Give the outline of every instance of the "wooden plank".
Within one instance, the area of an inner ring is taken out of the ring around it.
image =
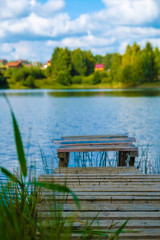
[[[115,145],[107,146],[101,145],[103,146],[99,145],[95,145],[97,146],[75,146],[69,147],[71,146],[67,147],[60,147],[56,150],[59,152],[90,152],[107,151],[124,151],[129,152],[133,151],[138,153],[138,148],[134,146],[121,146]]]
[[[56,199],[58,205],[63,203],[63,217],[69,219],[75,218],[74,227],[84,228],[86,220],[90,224],[97,215],[98,222],[93,221],[91,228],[95,229],[99,226],[104,231],[111,225],[118,222],[118,223],[114,228],[116,229],[123,224],[126,219],[130,219],[125,229],[132,232],[121,233],[119,239],[131,240],[132,239],[160,239],[160,176],[154,175],[144,175],[135,169],[129,168],[132,175],[125,175],[126,168],[121,168],[118,172],[114,169],[110,169],[106,175],[106,167],[101,170],[97,169],[81,169],[75,168],[70,171],[67,171],[62,168],[63,174],[49,175],[43,175],[39,177],[39,181],[65,183],[67,178],[67,184],[75,193],[78,197],[81,207],[80,212],[76,207],[72,195],[63,195],[62,197],[60,193],[54,193],[43,189],[42,194],[43,197],[41,203],[42,207],[38,206],[39,216],[42,220],[47,218],[51,221],[56,218],[54,210],[51,206]],[[73,240],[76,234],[72,234],[72,238]]]
[[[88,223],[90,229],[96,229],[98,225],[102,229],[112,229],[119,228],[124,222],[124,220],[111,220],[101,219],[93,221],[94,220],[87,219]],[[159,229],[160,227],[160,220],[140,220],[133,220],[133,219],[129,221],[128,222],[125,228],[125,229],[140,228],[148,229],[157,228]],[[75,224],[72,226],[79,227],[84,227],[86,223],[86,219],[85,219],[81,222],[76,222],[75,220]],[[44,212],[40,212],[39,216],[40,215],[44,216],[45,213],[46,215],[50,213],[51,216],[55,215],[53,211],[48,212],[42,211]]]
[[[134,184],[133,188],[131,184],[130,186],[126,185],[121,187],[118,187],[118,183],[117,186],[107,186],[103,187],[99,186],[90,186],[88,190],[87,186],[79,186],[79,189],[78,186],[74,188],[71,187],[71,189],[75,192],[88,192],[86,193],[90,194],[90,192],[107,192],[105,193],[112,192],[146,192],[150,193],[155,192],[159,193],[160,191],[160,186],[149,188],[148,185],[144,186],[140,185],[141,186],[135,186]],[[46,191],[48,191],[47,189]]]
[[[94,211],[105,212],[114,212],[112,211],[119,212],[126,212],[128,211],[133,212],[131,211],[138,212],[155,212],[160,211],[160,202],[150,203],[145,204],[140,202],[139,204],[133,204],[135,203],[130,204],[120,203],[107,203],[109,202],[101,204],[102,203],[86,203],[81,205],[80,211],[89,211],[96,212]],[[69,203],[70,204],[64,203],[63,206],[60,204],[59,208],[65,210],[63,211],[68,211],[72,212],[73,211],[77,211],[77,207],[75,204]],[[38,210],[41,211],[49,211],[53,210],[53,206],[49,204],[46,203],[45,205],[39,204],[38,206]],[[58,206],[57,207],[58,209]]]
[[[110,179],[108,180],[117,179],[140,179],[138,180],[145,179],[155,179],[160,180],[160,175],[115,175],[108,175],[103,173],[101,174],[65,174],[46,174],[38,176],[41,177],[48,179],[49,178],[60,179],[58,178],[64,179],[62,178],[73,179],[104,179]]]
[[[148,240],[158,239],[159,240],[160,238],[160,229],[143,229],[135,228],[130,232],[125,232],[123,231],[118,237],[118,239],[129,240],[135,240],[139,239]],[[82,239],[81,236],[83,234],[74,233],[73,235],[72,233],[72,238],[70,239],[74,240],[78,240]],[[99,236],[92,236],[92,239],[96,239],[98,240],[99,238]],[[106,237],[102,236],[101,235],[101,239],[105,239],[106,240]],[[109,234],[113,235],[111,233]],[[109,231],[111,232],[113,231]]]
[[[74,213],[68,212],[64,212],[62,213],[63,217],[68,218],[72,217],[74,214],[76,217],[76,219],[82,219],[80,220],[87,219],[94,219],[97,215],[97,219],[102,220],[160,220],[160,212],[123,212],[97,212],[99,211],[91,212],[82,212],[76,211],[78,212],[72,212]],[[44,217],[49,213],[46,212],[40,212],[42,213]]]
[[[128,138],[128,135],[122,134],[111,134],[107,135],[87,135],[83,136],[85,135],[79,136],[62,136],[61,139],[75,139],[78,138],[79,139],[92,138],[90,139],[95,138]]]
[[[112,192],[114,191],[106,192],[101,191],[97,192],[86,192],[74,191],[74,193],[78,196],[76,197],[89,196],[87,195],[92,196],[111,196],[109,197],[114,196],[134,196],[132,197],[137,196],[147,196],[152,197],[152,198],[156,196],[156,197],[160,197],[160,191],[158,192],[139,192],[141,191],[137,192],[133,192],[135,191],[129,192]],[[46,196],[45,197],[54,195],[55,196],[64,195],[64,194],[56,192],[57,193],[49,192],[44,192],[42,193]],[[67,194],[65,194],[65,195],[69,195]]]
[[[92,178],[85,178],[87,179],[81,178],[67,178],[63,177],[61,178],[51,177],[47,178],[42,176],[38,178],[38,179],[42,181],[53,181],[57,182],[74,183],[87,183],[85,184],[91,183],[95,184],[96,183],[113,183],[117,182],[118,183],[124,182],[125,183],[131,182],[130,183],[134,182],[138,183],[142,182],[140,183],[160,183],[160,179],[154,179],[156,178],[150,179],[146,179],[148,178],[143,179],[143,178],[139,180],[140,179],[134,178],[136,179],[132,178],[128,179],[129,178],[113,178],[115,179],[107,178],[96,178],[98,179]]]
[[[142,174],[139,169],[138,169],[134,167],[126,167],[126,166],[124,167],[91,167],[78,167],[62,168],[58,168],[54,169],[53,173],[57,173],[74,174],[103,174],[101,173],[108,175],[114,175],[112,174],[121,175],[132,175],[130,174],[142,175]]]
[[[57,139],[53,140],[54,145],[55,144],[68,143],[72,143],[70,142],[76,143],[77,141],[82,143],[88,141],[92,142],[95,141],[99,142],[102,141],[110,141],[114,140],[115,141],[119,141],[123,140],[124,141],[129,140],[133,142],[136,142],[136,139],[134,137],[130,137],[124,138],[125,137],[119,138],[121,137],[117,138],[100,138],[94,137],[96,138],[87,138],[75,139],[77,138],[73,139]]]
[[[79,196],[79,200],[80,204],[91,203],[126,203],[124,204],[128,203],[132,204],[133,203],[154,203],[159,203],[160,201],[160,197],[142,196]],[[74,203],[72,196],[68,195],[67,197],[63,196],[58,196],[56,197],[56,201],[63,203]],[[48,196],[46,200],[45,196],[41,201],[41,202],[46,203],[46,202],[51,203],[55,201],[55,196]]]
[[[75,142],[67,143],[69,142],[63,143],[62,142],[61,147],[76,146],[96,146],[101,145],[99,146],[105,145],[109,145],[107,146],[114,145],[123,145],[121,144],[125,145],[123,146],[132,145],[132,141],[124,141],[120,140],[122,141],[98,141],[100,142],[96,141],[92,142],[91,141],[80,143],[82,142]]]

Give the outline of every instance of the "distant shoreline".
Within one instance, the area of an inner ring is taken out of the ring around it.
[[[125,90],[130,89],[155,89],[160,90],[160,80],[159,82],[151,83],[145,83],[137,86],[121,84],[100,84],[93,85],[83,84],[74,84],[67,86],[62,85],[53,83],[54,84],[49,84],[52,82],[45,82],[45,80],[37,80],[36,82],[36,86],[34,89],[51,89],[56,90],[65,89],[97,89],[127,89]],[[24,87],[23,85],[11,84],[10,85],[8,89],[33,89],[33,88]]]

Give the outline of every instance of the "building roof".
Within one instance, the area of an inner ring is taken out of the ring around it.
[[[21,61],[17,60],[19,61],[9,62],[8,61],[7,66],[10,67],[19,67],[17,66],[21,65]]]
[[[7,60],[5,59],[0,59],[0,63],[7,63]]]
[[[104,64],[95,64],[95,68],[104,68]]]

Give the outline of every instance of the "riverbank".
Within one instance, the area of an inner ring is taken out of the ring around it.
[[[137,86],[131,84],[117,83],[101,83],[93,85],[93,84],[84,81],[80,84],[73,84],[66,86],[62,85],[58,83],[53,79],[47,78],[43,79],[41,79],[35,80],[35,88],[38,89],[155,89],[160,88],[160,81],[152,83],[144,83]],[[31,89],[28,87],[24,86],[21,82],[17,82],[9,80],[8,83],[9,90],[10,89]]]

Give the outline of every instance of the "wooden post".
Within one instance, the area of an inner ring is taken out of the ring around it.
[[[131,157],[130,155],[130,159],[129,166],[134,166],[135,158],[136,157]]]
[[[68,152],[66,153],[60,153],[62,152],[58,153],[59,163],[59,167],[68,167],[69,157],[69,153]]]
[[[119,151],[119,157],[118,166],[126,166],[126,164],[127,152],[121,151]]]
[[[138,155],[138,151],[134,152],[129,152],[130,158],[129,166],[130,164],[130,166],[134,166],[135,161],[135,157],[139,156]]]

